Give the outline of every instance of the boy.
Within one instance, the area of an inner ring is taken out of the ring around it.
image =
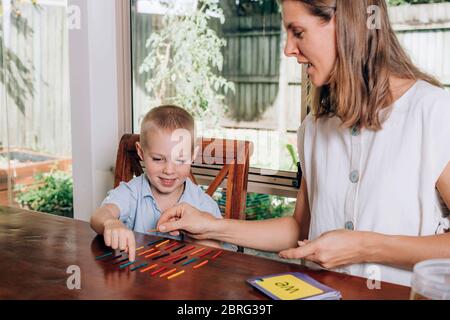
[[[95,211],[91,218],[91,227],[99,234],[104,234],[105,244],[113,249],[127,250],[130,262],[135,260],[135,239],[133,231],[144,233],[155,228],[162,213],[166,210],[182,202],[187,203],[218,218],[222,217],[217,203],[198,186],[189,179],[191,164],[195,158],[195,125],[194,120],[190,114],[178,106],[160,106],[147,113],[141,124],[140,141],[136,143],[138,155],[145,164],[144,174],[131,180],[127,183],[122,182],[117,188],[109,192],[101,207]]]

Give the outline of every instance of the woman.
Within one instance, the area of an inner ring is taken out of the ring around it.
[[[441,88],[438,82],[416,68],[401,47],[390,25],[385,0],[344,1],[340,0],[286,0],[282,2],[283,19],[288,35],[285,54],[308,66],[307,71],[316,90],[312,115],[307,116],[299,131],[299,153],[303,176],[294,216],[266,221],[246,221],[218,220],[187,205],[183,205],[166,211],[159,222],[159,231],[183,230],[198,239],[211,238],[261,250],[277,252],[284,258],[309,260],[327,268],[369,278],[375,270],[383,281],[410,285],[411,268],[419,261],[432,258],[450,257],[450,233],[446,233],[450,203],[450,94]],[[378,14],[375,19],[366,12]]]

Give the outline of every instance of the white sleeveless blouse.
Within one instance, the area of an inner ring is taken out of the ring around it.
[[[449,228],[449,211],[442,202],[436,189],[437,180],[450,160],[450,93],[423,81],[419,81],[389,108],[382,111],[383,129],[377,132],[366,130],[359,131],[340,127],[341,122],[337,117],[315,120],[310,114],[300,126],[298,137],[298,150],[303,175],[306,180],[311,214],[311,220],[309,237],[312,241],[325,232],[344,228],[360,231],[370,231],[390,235],[423,236],[438,234]],[[410,286],[411,271],[383,265],[371,264],[359,264],[335,270],[373,279],[379,276],[379,280]]]

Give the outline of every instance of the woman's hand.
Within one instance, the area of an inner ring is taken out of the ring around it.
[[[375,233],[343,230],[338,230],[325,233],[313,241],[298,241],[299,247],[282,251],[279,254],[280,257],[288,259],[305,259],[316,263],[327,269],[335,268],[347,265],[368,262],[370,258],[374,253],[372,252],[376,246],[372,245]]]
[[[169,209],[164,212],[160,218],[157,225],[157,230],[161,232],[167,232],[173,235],[178,235],[181,230],[187,233],[192,238],[201,240],[202,239],[208,239],[207,233],[210,231],[212,226],[217,219],[208,213],[200,211],[194,207],[186,203],[182,203],[175,207]]]
[[[109,219],[104,222],[104,230],[103,234],[105,243],[105,245],[113,249],[117,249],[124,250],[128,253],[129,261],[135,261],[135,251],[136,253],[135,237],[133,231],[129,230],[122,222],[116,219]]]

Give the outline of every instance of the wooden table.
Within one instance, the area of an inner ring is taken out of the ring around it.
[[[381,283],[381,290],[368,290],[365,279],[332,272],[308,270],[300,266],[227,251],[200,269],[193,270],[192,265],[184,267],[187,271],[181,276],[169,281],[165,278],[151,277],[148,273],[132,272],[127,268],[121,271],[118,266],[94,258],[107,250],[101,237],[96,235],[91,229],[88,223],[71,219],[41,213],[6,207],[0,207],[0,244],[2,255],[0,262],[0,299],[112,299],[207,300],[263,300],[267,297],[250,286],[245,282],[249,277],[296,271],[305,272],[317,280],[341,292],[343,299],[409,299],[410,288],[387,283]],[[66,283],[69,276],[66,269],[72,265],[79,266],[81,275],[81,290],[69,290]],[[151,241],[154,237],[136,233],[137,244],[145,244]]]

